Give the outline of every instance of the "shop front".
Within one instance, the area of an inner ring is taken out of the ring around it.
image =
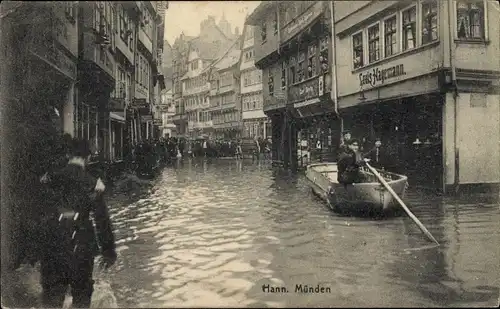
[[[270,127],[270,120],[266,117],[261,118],[243,119],[242,137],[246,138],[250,138],[252,139],[260,137],[261,138],[266,138],[271,136]]]
[[[109,124],[110,138],[110,161],[122,161],[124,157],[125,146],[125,138],[124,138],[126,131],[126,120],[124,111],[115,111],[110,112],[109,116],[110,120]]]
[[[134,142],[139,143],[147,138],[149,132],[145,131],[148,129],[148,121],[151,120],[152,122],[152,117],[149,104],[145,98],[135,98],[130,106],[132,110],[130,123]]]
[[[358,139],[363,150],[370,150],[378,138],[382,143],[380,150],[379,161],[374,164],[392,171],[408,175],[410,185],[438,190],[442,190],[444,169],[443,160],[443,109],[445,97],[444,93],[450,87],[446,82],[449,72],[445,70],[432,70],[424,64],[424,60],[419,58],[433,55],[437,51],[428,49],[419,54],[415,54],[399,60],[358,70],[352,76],[351,83],[356,82],[356,86],[350,85],[354,93],[347,95],[340,95],[339,100],[340,113],[343,120],[343,128],[350,131],[353,138]],[[350,91],[344,87],[342,91],[339,84],[339,92]],[[339,79],[339,83],[347,82],[350,78],[345,78],[343,82]]]
[[[299,167],[303,167],[307,164],[313,161],[335,161],[340,143],[340,123],[335,113],[334,105],[330,97],[331,82],[329,74],[321,75],[310,79],[304,82],[291,86],[288,91],[288,97],[289,103],[293,104],[293,112],[297,129],[297,149],[298,163]]]
[[[270,123],[270,135],[272,143],[271,146],[271,154],[273,163],[280,164],[285,164],[287,149],[286,137],[288,136],[287,131],[287,118],[288,113],[286,107],[286,97],[284,93],[283,95],[276,96],[278,95],[264,97],[264,102],[263,106],[264,112],[268,118]]]
[[[364,150],[370,150],[378,138],[382,143],[378,164],[389,170],[407,175],[411,183],[420,186],[439,189],[442,185],[443,163],[442,147],[443,125],[442,119],[443,113],[443,95],[437,92],[393,100],[387,100],[377,103],[348,108],[342,110],[344,125],[351,133],[352,137],[358,139]]]
[[[233,140],[239,139],[241,135],[241,131],[240,126],[238,122],[231,122],[227,123],[215,124],[213,128],[213,135],[216,139]]]

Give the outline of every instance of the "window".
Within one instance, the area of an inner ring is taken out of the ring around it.
[[[396,16],[394,16],[384,21],[384,25],[385,47],[385,54],[384,52],[385,57],[387,57],[396,54],[398,50],[397,49],[397,25]]]
[[[117,33],[118,31],[118,22],[116,8],[113,4],[112,9],[112,21],[114,32]]]
[[[292,56],[290,59],[289,64],[289,85],[295,84],[296,80],[296,58]]]
[[[99,28],[101,21],[101,10],[98,4],[99,3],[94,3],[94,12],[93,25],[95,30],[97,31],[101,30]]]
[[[457,35],[459,39],[485,39],[485,14],[484,5],[483,1],[476,0],[478,1],[459,1],[457,4]]]
[[[134,49],[134,31],[133,26],[134,24],[130,18],[129,16],[128,21],[128,30],[127,35],[128,33],[129,49],[132,53]]]
[[[250,82],[249,81],[249,76],[248,72],[244,72],[242,75],[243,75],[243,78],[244,86],[248,86]]]
[[[363,61],[364,56],[363,49],[363,34],[361,31],[360,33],[353,35],[352,40],[353,38],[353,56],[354,62],[353,64],[355,69],[362,67],[364,64],[364,59]]]
[[[73,1],[67,1],[65,2],[64,3],[65,9],[65,13],[66,17],[71,23],[75,23],[75,16],[76,11],[75,2]]]
[[[379,60],[380,58],[380,25],[377,23],[376,25],[369,28],[368,29],[368,49],[369,63],[371,63]]]
[[[249,26],[247,26],[245,37],[246,40],[249,40],[254,38],[254,32],[253,27]]]
[[[249,50],[251,51],[247,51],[245,54],[245,62],[251,61],[253,58],[253,50]]]
[[[298,82],[301,82],[306,79],[305,78],[306,74],[305,73],[305,62],[306,52],[304,51],[300,51],[299,54],[297,68],[297,76]]]
[[[270,69],[268,72],[268,86],[269,94],[272,95],[274,94],[274,84],[273,73]]]
[[[130,73],[127,74],[126,92],[126,99],[128,103],[131,99],[131,92],[132,78]]]
[[[139,57],[137,53],[136,52],[135,69],[135,79],[136,83],[140,82],[140,66]]]
[[[321,67],[321,72],[324,73],[328,73],[329,65],[329,59],[328,38],[326,37],[320,40],[320,48],[319,63]]]
[[[266,23],[264,22],[261,28],[261,38],[262,42],[265,42],[267,38],[267,30]]]
[[[286,88],[286,70],[287,66],[286,61],[284,61],[282,62],[281,75],[281,88],[284,89]]]
[[[422,6],[422,44],[425,44],[434,41],[438,40],[437,19],[437,2],[431,1],[432,2],[423,3]]]
[[[273,22],[274,35],[277,35],[278,31],[278,12],[275,12]]]
[[[128,38],[130,34],[129,28],[129,24],[128,17],[123,7],[121,5],[120,8],[120,36],[124,43],[127,45],[129,44],[129,40]]]
[[[407,50],[410,49],[415,48],[416,42],[416,6],[402,12],[402,19],[403,41],[403,50]]]
[[[307,74],[307,78],[310,78],[316,75],[317,73],[317,49],[316,45],[310,45],[308,51],[308,61]]]

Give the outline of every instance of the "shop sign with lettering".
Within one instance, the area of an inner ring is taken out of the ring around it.
[[[149,109],[149,105],[146,101],[146,99],[137,99],[137,98],[132,101],[131,107],[137,109]]]
[[[285,28],[282,35],[282,42],[285,42],[294,36],[307,26],[323,12],[322,8],[323,4],[322,1],[318,1],[314,5],[301,15],[300,15],[295,19],[290,22]]]
[[[366,72],[360,73],[359,76],[360,87],[367,85],[373,87],[378,84],[382,84],[386,81],[397,77],[406,75],[403,64],[397,65],[382,69],[378,68],[378,67]]]
[[[289,90],[288,97],[290,103],[294,103],[308,100],[314,98],[319,97],[319,88],[320,80],[317,78],[315,78],[298,85],[291,86]]]
[[[265,97],[264,100],[263,109],[266,111],[284,108],[286,105],[286,101],[284,97],[283,97],[267,96],[269,97]]]
[[[162,119],[155,118],[154,120],[153,118],[153,125],[158,126],[162,126],[163,124],[163,123]]]

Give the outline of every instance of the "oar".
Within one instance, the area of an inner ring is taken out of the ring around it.
[[[389,185],[378,172],[376,169],[371,166],[365,161],[368,168],[378,179],[381,183],[391,194],[399,203],[404,210],[408,215],[417,225],[426,236],[432,241],[439,245],[438,241],[437,241],[421,222],[418,219],[408,208],[405,204]]]

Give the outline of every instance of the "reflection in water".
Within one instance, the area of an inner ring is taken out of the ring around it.
[[[412,193],[406,199],[414,212],[440,243],[441,247],[421,248],[429,244],[414,224],[406,217],[377,220],[338,216],[312,195],[303,176],[271,169],[269,164],[245,161],[208,161],[195,159],[176,162],[164,170],[155,181],[155,189],[147,198],[128,205],[117,203],[111,205],[118,241],[119,259],[110,277],[120,306],[129,307],[221,306],[256,307],[279,306],[457,306],[493,305],[498,297],[498,247],[498,222],[500,217],[496,202],[484,200],[478,202],[449,200]],[[316,294],[294,293],[296,284],[330,287],[332,293]],[[262,285],[285,286],[290,292],[285,294],[263,293]]]

